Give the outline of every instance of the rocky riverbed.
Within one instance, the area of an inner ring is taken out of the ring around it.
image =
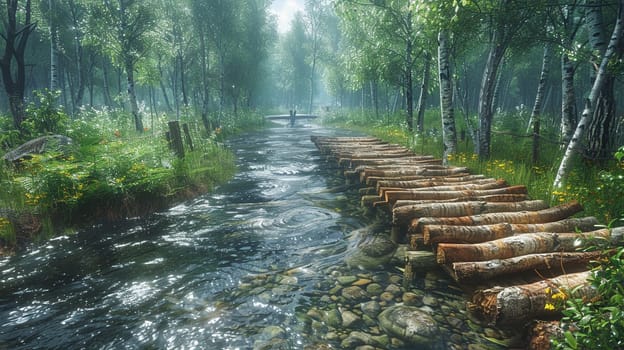
[[[467,309],[465,295],[445,273],[437,268],[423,273],[410,283],[403,280],[401,252],[404,247],[394,245],[386,235],[367,228],[351,234],[349,238],[351,243],[345,255],[344,263],[335,265],[318,272],[324,277],[310,293],[310,305],[299,308],[297,315],[301,329],[296,330],[307,337],[302,347],[309,349],[436,349],[503,349],[522,346],[522,335],[512,330],[500,330],[482,325]],[[239,293],[257,293],[269,301],[299,288],[297,279],[304,273],[299,268],[284,272],[252,277],[240,286]],[[287,330],[275,325],[263,329],[256,338],[255,349],[288,349],[292,347],[283,340]]]

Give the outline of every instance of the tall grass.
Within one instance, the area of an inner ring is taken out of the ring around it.
[[[532,161],[532,138],[522,136],[525,127],[522,123],[525,118],[511,114],[502,116],[492,135],[491,154],[490,159],[482,160],[474,153],[474,146],[468,137],[458,142],[458,153],[449,157],[449,165],[467,166],[472,172],[502,179],[513,185],[527,185],[530,198],[543,200],[551,205],[555,205],[577,199],[585,208],[583,215],[596,216],[599,220],[606,224],[624,216],[624,165],[616,160],[600,165],[581,160],[577,160],[565,187],[561,189],[553,189],[552,186],[562,154],[559,144],[556,143],[556,130],[545,130],[543,139],[540,146],[540,160],[534,165]],[[339,112],[322,119],[325,124],[359,131],[408,148],[416,153],[441,157],[442,153],[441,124],[438,111],[426,111],[424,131],[417,133],[408,133],[403,114],[386,115],[376,119],[372,113]],[[465,129],[463,122],[458,121],[457,130]]]
[[[63,117],[62,113],[44,100],[41,104],[29,106],[30,132],[20,138],[9,128],[0,131],[1,146],[6,150],[30,138],[48,133],[39,126],[51,124],[39,122],[37,118],[58,121],[53,130],[71,137],[75,143],[69,152],[50,152],[23,160],[16,166],[5,163],[0,164],[0,234],[0,248],[10,249],[31,234],[28,229],[35,229],[40,236],[49,236],[61,227],[69,227],[104,220],[113,220],[145,214],[206,191],[228,180],[235,172],[235,156],[221,144],[226,136],[261,126],[264,118],[257,113],[241,113],[237,116],[227,114],[221,115],[219,127],[209,132],[203,129],[202,124],[187,116],[182,120],[189,123],[194,150],[187,149],[184,159],[178,159],[169,148],[165,136],[168,116],[158,116],[142,134],[133,130],[130,115],[120,110],[83,109],[73,120]],[[26,229],[19,218],[25,213],[37,218],[37,225]],[[0,117],[0,125],[10,125],[9,117]],[[51,119],[50,113],[57,115]]]

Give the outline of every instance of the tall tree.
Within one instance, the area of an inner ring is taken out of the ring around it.
[[[370,68],[382,70],[378,76],[385,76],[388,81],[388,74],[398,68],[401,73],[400,79],[393,79],[401,84],[404,92],[406,111],[406,123],[409,131],[413,130],[414,99],[413,72],[416,61],[423,55],[418,43],[419,37],[419,31],[415,29],[416,15],[416,2],[400,0],[377,1],[373,0],[360,1],[356,0],[337,0],[339,15],[342,19],[348,35],[358,49],[360,55],[369,55],[373,52],[382,58],[380,63],[377,59],[368,58],[359,61],[364,62],[373,62],[380,68],[369,66]],[[359,32],[367,33],[363,37]],[[353,40],[359,38],[359,43]]]
[[[606,158],[609,157],[609,151],[610,143],[613,137],[615,118],[615,101],[614,90],[615,78],[610,69],[605,71],[604,80],[595,103],[594,115],[588,125],[587,136],[587,156],[594,159]],[[610,3],[602,0],[586,0],[586,19],[589,42],[593,53],[591,63],[591,77],[592,81],[596,79],[597,72],[597,68],[600,64],[600,60],[607,49],[607,30],[603,18],[603,11],[608,9],[609,13],[613,13]]]
[[[127,90],[127,95],[135,126],[136,132],[143,132],[144,128],[137,101],[135,74],[138,62],[148,54],[151,43],[148,36],[155,23],[155,14],[149,1],[133,0],[106,0],[101,2],[93,0],[91,4],[91,39],[97,42],[100,49],[111,58],[116,65],[123,68],[126,74]]]
[[[31,23],[31,1],[27,0],[20,6],[20,0],[7,0],[5,8],[6,14],[4,25],[4,30],[0,35],[4,42],[4,50],[3,55],[0,59],[0,66],[5,90],[8,96],[9,104],[14,123],[15,129],[22,130],[22,122],[25,120],[24,97],[26,82],[26,69],[25,54],[28,40],[30,36],[36,28],[36,23]]]
[[[624,31],[624,0],[618,0],[618,6],[617,19],[609,43],[605,52],[602,56],[599,67],[580,120],[575,130],[575,132],[566,149],[565,153],[559,166],[555,180],[553,184],[554,189],[562,186],[568,175],[573,154],[579,147],[586,129],[595,113],[596,107],[596,103],[603,88],[608,80],[608,66],[612,60],[622,49],[622,42]]]
[[[439,75],[440,97],[442,125],[444,148],[443,159],[446,164],[449,155],[456,153],[457,145],[457,141],[455,123],[453,101],[453,92],[452,77],[450,68],[447,32],[443,30],[439,32],[438,41],[438,55]]]

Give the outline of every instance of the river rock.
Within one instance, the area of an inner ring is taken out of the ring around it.
[[[358,280],[359,279],[355,276],[341,276],[337,278],[338,283],[343,286],[350,285]]]
[[[342,321],[342,326],[345,328],[353,328],[359,326],[362,322],[362,320],[358,315],[351,311],[347,310],[346,310],[341,313]]]
[[[366,286],[366,292],[371,296],[377,296],[383,293],[383,288],[380,284],[376,283],[372,283]]]
[[[418,308],[401,305],[397,305],[388,308],[379,314],[379,321],[381,328],[392,336],[399,338],[407,343],[419,346],[430,346],[438,338],[440,331],[436,321],[427,313]]]
[[[418,306],[422,304],[423,298],[422,296],[412,292],[407,292],[402,295],[402,302],[407,306]]]
[[[381,308],[380,304],[376,301],[368,301],[370,302],[365,302],[360,305],[361,310],[364,314],[369,316],[371,317],[375,317],[381,312]]]
[[[343,321],[342,316],[339,310],[334,308],[327,311],[326,310],[325,317],[325,321],[328,326],[335,328],[337,328],[341,326]]]
[[[390,264],[396,250],[397,246],[390,238],[387,234],[380,233],[382,234],[362,234],[359,241],[347,255],[345,259],[348,266],[352,268],[358,268],[364,270],[373,270],[382,269]]]
[[[376,336],[371,335],[363,332],[357,331],[352,331],[341,343],[341,348],[345,349],[349,349],[364,345],[368,345],[378,347],[386,348],[389,343],[389,339],[386,335]]]
[[[367,293],[361,288],[357,286],[352,286],[350,287],[344,288],[342,291],[342,296],[348,301],[356,302],[364,299],[367,298]]]

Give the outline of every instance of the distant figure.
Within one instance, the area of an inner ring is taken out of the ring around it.
[[[290,110],[290,127],[294,127],[296,118],[296,110]]]

